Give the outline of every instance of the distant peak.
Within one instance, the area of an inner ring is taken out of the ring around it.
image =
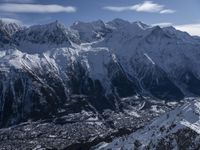
[[[65,25],[57,20],[53,22],[46,25],[49,26],[61,28],[65,28]]]
[[[14,22],[9,22],[5,21],[2,19],[0,19],[0,24],[17,24]]]
[[[62,24],[57,20],[55,21],[48,24],[57,25]]]
[[[91,23],[95,25],[104,26],[105,25],[103,21],[99,19],[99,20],[93,22]]]
[[[104,23],[101,19],[97,19],[99,20],[93,21],[95,22]]]
[[[59,29],[64,30],[66,29],[64,24],[63,24],[56,20],[56,21],[46,24],[34,25],[29,28],[29,29],[34,30],[45,30],[43,31],[47,30],[52,31],[50,30],[55,30]]]
[[[119,18],[117,18],[111,21],[111,23],[125,24],[129,24],[131,23],[127,21]]]
[[[113,20],[107,23],[107,24],[116,28],[122,28],[122,27],[130,25],[131,23],[122,19],[118,18],[117,18]]]
[[[8,22],[1,19],[0,20],[0,26],[20,26],[20,25],[14,22]]]
[[[159,26],[155,26],[151,29],[156,30],[158,30],[159,31],[163,29]]]
[[[142,23],[144,22],[138,21],[136,21],[131,24],[138,26],[139,28],[144,30],[150,27],[149,25]]]
[[[157,37],[161,37],[159,36],[164,37],[170,38],[170,34],[167,33],[169,32],[167,32],[162,28],[159,26],[155,26],[151,28],[151,35],[153,35]]]
[[[14,22],[7,22],[3,20],[0,19],[0,29],[1,29],[5,31],[10,35],[11,35],[18,31],[19,30],[20,30],[24,27],[22,27],[18,24]]]
[[[168,27],[163,27],[163,29],[171,30],[172,31],[176,31],[176,29],[172,26],[166,26]]]
[[[140,21],[137,21],[132,23],[135,24],[142,29],[146,29],[150,27],[150,26]]]
[[[72,26],[76,26],[85,25],[96,25],[100,26],[104,25],[104,22],[103,21],[99,19],[99,20],[94,21],[90,22],[88,22],[78,21],[74,22]]]
[[[80,24],[80,21],[77,21],[72,24],[72,25],[76,25]]]

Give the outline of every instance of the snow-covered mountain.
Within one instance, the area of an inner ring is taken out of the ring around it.
[[[199,149],[200,143],[200,100],[196,99],[185,103],[184,105],[175,109],[167,113],[162,116],[155,119],[152,123],[137,131],[133,133],[128,136],[121,137],[114,140],[110,143],[102,143],[97,146],[96,149],[103,150],[113,150],[120,149],[133,150],[137,149],[140,150],[152,149],[150,150],[171,149]]]
[[[65,110],[65,114],[74,113],[83,111],[92,111],[97,113],[101,113],[108,109],[120,112],[124,111],[123,99],[135,96],[139,96],[143,97],[148,96],[158,100],[164,100],[169,101],[174,100],[178,101],[188,96],[200,96],[200,82],[199,78],[200,74],[200,50],[200,43],[199,39],[177,30],[172,27],[162,28],[158,26],[152,27],[138,21],[132,23],[120,19],[116,19],[107,23],[101,21],[89,22],[91,23],[76,22],[69,29],[57,21],[49,24],[26,27],[20,27],[19,25],[7,24],[0,27],[0,44],[0,82],[0,123],[1,127],[7,126],[31,119],[40,119],[55,116],[62,110]],[[78,95],[85,98],[71,98]]]
[[[0,27],[1,31],[3,31],[7,33],[8,35],[12,35],[19,30],[23,29],[24,28],[19,25],[15,23],[8,23],[1,20],[0,21]]]
[[[0,40],[1,38],[0,43],[0,47],[3,47],[4,45],[11,44],[10,42],[11,42],[12,35],[19,30],[23,28],[21,27],[15,23],[9,23],[3,22],[1,19],[0,21]]]

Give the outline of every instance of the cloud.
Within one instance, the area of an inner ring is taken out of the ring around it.
[[[173,24],[169,22],[164,22],[160,23],[152,24],[152,26],[156,26],[165,27],[172,26]]]
[[[162,14],[171,14],[177,12],[175,10],[169,9],[165,9],[159,12]]]
[[[143,3],[135,4],[137,5],[125,6],[107,6],[102,8],[104,9],[117,12],[130,11],[144,12],[155,13],[160,13],[164,14],[169,13],[173,13],[176,11],[169,9],[165,9],[165,6],[163,5],[157,4],[151,1],[144,1]]]
[[[187,32],[192,35],[196,36],[200,36],[200,23],[196,23],[198,24],[191,24],[177,25],[174,26],[176,29]]]
[[[152,24],[152,26],[156,26],[165,27],[172,26],[176,28],[178,30],[189,33],[191,35],[196,36],[200,36],[200,29],[199,31],[200,27],[200,23],[192,24],[187,24],[177,25],[170,22],[160,22],[162,23],[158,23]]]
[[[162,10],[164,6],[156,4],[150,1],[144,1],[146,2],[130,6],[121,6],[117,7],[113,6],[108,6],[104,7],[104,9],[114,11],[120,12],[124,11],[128,11],[133,10],[131,11],[146,12],[158,12]]]
[[[65,6],[54,4],[49,5],[33,4],[18,4],[9,3],[5,4],[0,4],[0,12],[18,13],[57,13],[64,12],[69,13],[76,12],[77,9],[75,7],[71,6]]]
[[[104,9],[112,11],[119,12],[130,10],[131,10],[131,7],[127,7],[129,6],[125,7],[126,6],[123,7],[107,6],[102,9]]]
[[[132,6],[132,9],[137,11],[140,12],[157,12],[161,11],[164,7],[165,6],[154,3],[151,1],[146,1],[143,3]]]
[[[6,23],[11,23],[22,24],[22,22],[20,20],[11,18],[0,18],[0,20],[1,20]]]
[[[1,0],[4,2],[11,3],[9,2],[22,3],[33,3],[35,1],[33,0]]]

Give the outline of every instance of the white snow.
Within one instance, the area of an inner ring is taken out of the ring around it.
[[[198,120],[198,121],[194,123],[190,123],[189,121],[182,119],[184,120],[180,121],[181,124],[193,130],[199,134],[200,134],[200,120]]]
[[[160,114],[160,113],[164,113],[165,111],[159,108],[156,108],[159,106],[155,105],[152,105],[151,108],[152,111]]]
[[[127,137],[123,137],[114,139],[111,143],[102,143],[102,145],[99,145],[99,150],[104,150],[109,149],[113,150],[121,148],[122,149],[133,150],[135,146],[134,143],[137,140],[142,144],[140,148],[141,150],[151,142],[156,144],[156,143],[159,139],[163,138],[168,135],[176,132],[180,129],[189,128],[193,130],[197,133],[200,134],[200,99],[195,99],[197,100],[186,102],[183,106],[179,107],[178,107],[174,110],[168,113],[167,113],[160,117],[155,119],[151,124],[146,126],[142,129],[140,129],[135,132],[134,132]],[[163,131],[160,131],[162,127]]]
[[[126,113],[130,115],[138,118],[141,117],[135,110],[130,110],[132,111],[128,110],[124,110]]]
[[[155,62],[151,59],[147,53],[144,53],[144,54],[150,62],[154,65],[155,65]]]

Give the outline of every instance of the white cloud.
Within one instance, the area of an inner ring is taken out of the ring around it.
[[[144,1],[143,3],[135,4],[137,5],[125,6],[107,6],[102,9],[104,9],[112,11],[120,12],[125,11],[132,11],[143,12],[158,13],[163,13],[161,14],[168,13],[173,13],[176,11],[169,9],[165,9],[165,6],[163,5],[157,4],[151,1]]]
[[[104,8],[104,9],[112,11],[119,12],[130,10],[132,9],[130,9],[131,7],[126,6],[128,7],[124,6],[120,7],[111,6],[107,6],[105,7]]]
[[[175,13],[177,11],[170,9],[165,9],[159,12],[162,14],[168,14]]]
[[[189,24],[179,25],[175,25],[175,28],[179,30],[187,32],[192,35],[200,36],[200,23],[196,23],[198,24]]]
[[[4,2],[8,2],[8,3],[12,2],[19,3],[33,3],[35,1],[33,0],[1,0]]]
[[[170,22],[160,22],[162,23],[156,23],[151,25],[153,26],[157,26],[164,27],[173,26],[178,30],[189,33],[191,35],[196,36],[200,36],[200,23],[192,24],[187,24],[177,25]]]
[[[164,7],[165,6],[154,3],[151,1],[144,1],[146,2],[142,3],[132,6],[132,9],[137,11],[140,12],[160,12]]]
[[[164,22],[160,23],[152,24],[152,26],[156,26],[165,27],[172,26],[173,24],[169,22]]]
[[[10,3],[6,4],[0,4],[0,11],[2,12],[19,13],[54,13],[65,12],[69,13],[76,12],[76,8],[72,6],[64,6],[55,4],[49,5],[33,4],[13,4]]]
[[[11,18],[0,18],[0,20],[1,20],[6,23],[11,23],[22,24],[22,22],[20,20]]]

